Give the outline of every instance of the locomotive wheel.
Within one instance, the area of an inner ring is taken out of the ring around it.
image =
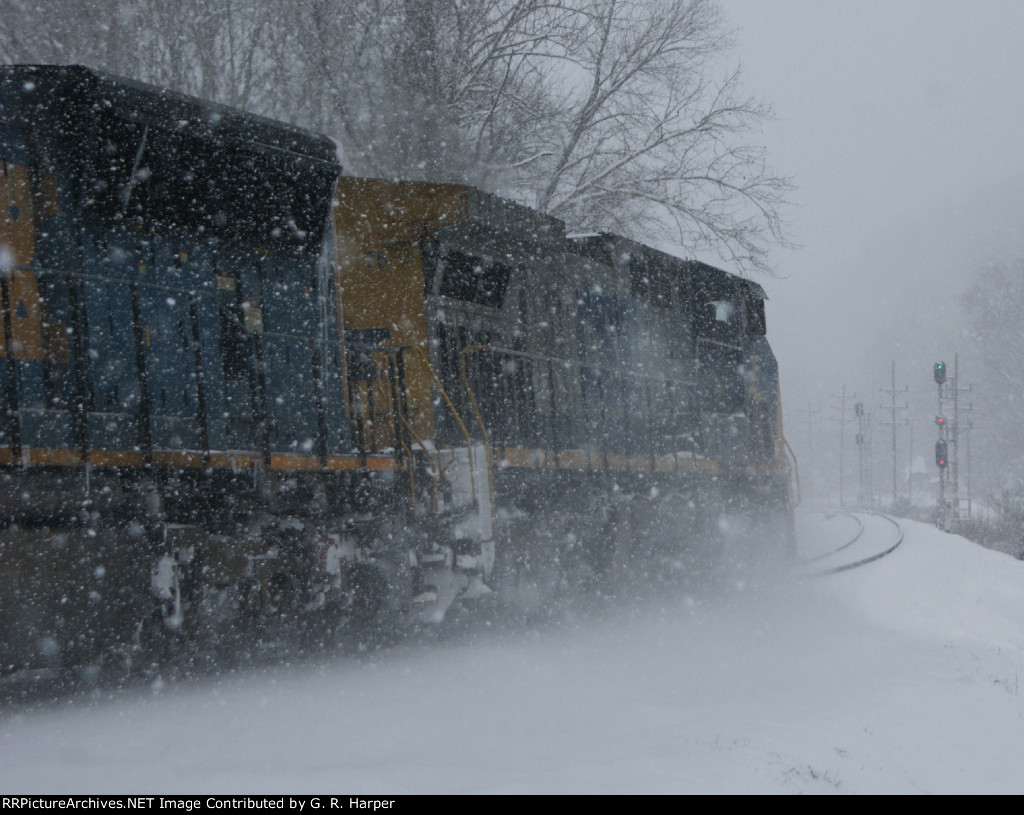
[[[184,651],[185,639],[181,627],[171,628],[166,623],[166,611],[162,605],[154,608],[137,623],[131,651],[132,655],[130,673],[145,678],[152,678],[174,665]]]
[[[355,627],[360,628],[368,626],[376,621],[385,609],[388,592],[387,581],[380,570],[371,566],[361,564],[354,566],[350,574],[351,605],[349,611],[351,621]]]

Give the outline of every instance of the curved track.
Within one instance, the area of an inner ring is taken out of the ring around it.
[[[857,530],[850,538],[840,545],[827,551],[811,556],[802,559],[802,563],[812,563],[832,556],[848,548],[857,542],[863,534],[864,530],[864,525],[862,520],[857,516],[851,513],[845,512],[822,512],[827,520],[838,515],[849,518],[857,524]]]
[[[857,525],[855,532],[848,534],[843,542],[827,551],[803,558],[800,565],[817,564],[845,552],[844,562],[814,568],[799,575],[803,578],[823,577],[858,568],[880,559],[896,550],[904,540],[904,533],[902,527],[898,521],[890,516],[875,512],[861,513],[863,515],[884,520],[894,528],[895,539],[882,540],[879,534],[875,533],[864,536],[866,528],[863,518],[857,514],[845,512],[824,513],[827,519],[838,517],[851,518]],[[859,541],[860,545],[850,551]]]

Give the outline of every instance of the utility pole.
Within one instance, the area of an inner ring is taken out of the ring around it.
[[[913,470],[914,472],[914,420],[909,418],[908,423],[909,432],[908,453],[907,457],[908,467],[907,485],[908,495],[908,502],[912,507],[915,506],[914,497]]]
[[[816,408],[812,408],[812,404],[810,400],[808,400],[808,404],[806,409],[797,409],[797,412],[805,415],[806,421],[806,433],[809,440],[811,439],[814,432],[815,426],[817,424],[814,420],[821,412],[820,406]]]
[[[846,384],[843,387],[843,395],[839,397],[840,401],[839,412],[839,507],[843,510],[844,498],[844,479],[843,470],[846,462],[844,457],[846,432]],[[837,398],[834,393],[833,398]]]
[[[867,495],[866,491],[864,463],[865,425],[865,415],[863,402],[857,401],[854,405],[854,413],[858,423],[858,431],[855,438],[858,449],[858,465],[859,483],[858,504],[862,507],[870,504],[870,500],[866,500]]]
[[[816,450],[815,439],[820,436],[821,426],[820,415],[822,411],[819,403],[818,407],[812,407],[812,403],[809,399],[806,409],[796,409],[797,413],[802,414],[806,421],[806,429],[800,430],[806,437],[806,450],[811,451]],[[819,483],[822,470],[821,463],[813,458],[808,459],[811,466],[806,476],[810,479],[807,484],[808,494],[816,496],[819,501],[824,497],[827,503],[827,486],[824,491],[826,496],[819,495]]]
[[[970,466],[971,462],[970,434],[967,432],[966,439],[966,485],[967,519],[970,520],[972,516],[971,472]],[[972,429],[973,425],[972,421],[968,419],[965,431]],[[968,406],[968,410],[973,410],[973,403]]]
[[[891,363],[891,388],[887,389],[883,388],[879,391],[890,394],[890,404],[891,420],[887,422],[881,422],[881,424],[891,426],[892,432],[892,507],[896,507],[898,499],[898,469],[897,446],[897,434],[896,429],[898,425],[905,425],[909,422],[905,418],[898,420],[896,416],[897,409],[902,410],[907,409],[907,404],[898,405],[896,401],[897,394],[909,392],[907,387],[897,390],[895,384],[895,361]]]

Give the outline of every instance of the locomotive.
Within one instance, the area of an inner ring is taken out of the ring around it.
[[[642,561],[647,572],[685,567],[687,553],[719,547],[723,514],[786,528],[793,470],[782,433],[777,365],[765,335],[764,291],[749,280],[609,234],[570,235],[559,220],[468,186],[345,177],[331,140],[261,117],[78,66],[4,66],[0,68],[0,322],[0,674],[114,663],[141,664],[169,647],[239,631],[254,640],[349,627],[441,622],[452,608],[488,602],[541,604],[568,584],[596,585]]]

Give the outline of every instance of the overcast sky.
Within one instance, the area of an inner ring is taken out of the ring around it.
[[[722,7],[736,31],[735,57],[743,66],[746,89],[773,106],[777,118],[765,127],[763,138],[778,173],[794,177],[792,232],[801,249],[775,251],[774,262],[783,279],[763,281],[769,294],[770,334],[780,359],[791,438],[801,441],[794,425],[807,422],[795,409],[820,404],[828,428],[831,396],[847,384],[874,411],[885,397],[878,389],[889,385],[890,361],[896,360],[898,388],[908,383],[922,419],[935,400],[931,363],[961,350],[959,296],[979,267],[992,258],[1024,253],[1024,4],[1016,0],[772,0],[722,0]],[[978,377],[961,355],[963,383]]]

